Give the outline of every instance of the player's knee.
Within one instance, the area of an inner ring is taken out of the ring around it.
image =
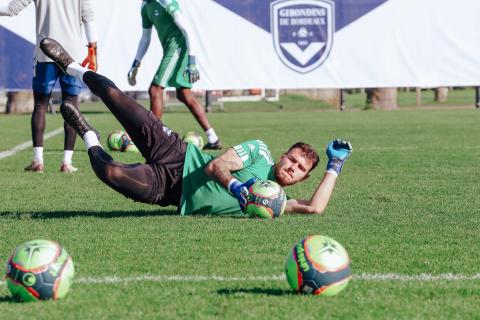
[[[85,82],[93,93],[100,97],[104,97],[105,95],[106,94],[119,90],[113,82],[109,79],[99,74],[91,72],[85,74],[88,76],[84,78]]]
[[[149,94],[152,99],[157,99],[162,98],[163,94],[163,89],[161,87],[155,86],[150,86],[149,90]]]
[[[187,92],[183,90],[177,90],[176,93],[177,99],[183,103],[188,105],[193,104],[195,99],[193,95],[190,91],[188,92]]]
[[[35,103],[34,106],[34,112],[39,111],[46,111],[48,108],[48,103]]]

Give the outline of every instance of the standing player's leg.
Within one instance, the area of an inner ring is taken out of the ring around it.
[[[68,102],[77,108],[79,105],[78,98],[82,85],[79,79],[73,76],[66,74],[62,74],[59,78],[62,91],[62,102]],[[79,170],[72,165],[72,159],[76,138],[76,134],[75,130],[68,125],[68,123],[64,122],[65,139],[64,140],[64,154],[62,163],[60,167],[60,171],[66,173],[72,173]],[[60,69],[59,71],[61,73],[63,72]]]
[[[34,107],[31,118],[31,130],[33,149],[33,159],[31,164],[25,167],[25,171],[29,171],[42,173],[44,170],[43,147],[43,138],[46,125],[45,115],[47,111],[50,94],[46,94],[40,93],[33,91],[34,101]]]
[[[221,149],[221,144],[218,137],[209,122],[207,118],[203,107],[200,103],[194,96],[191,91],[192,85],[185,73],[188,63],[188,52],[186,45],[180,46],[176,43],[172,43],[165,51],[161,64],[152,82],[152,83],[164,88],[169,87],[173,87],[177,88],[177,98],[188,107],[197,121],[205,132],[208,141],[204,148],[205,149]]]
[[[163,114],[163,96],[164,88],[153,83],[152,83],[149,88],[148,93],[149,91],[150,103],[150,109],[155,116],[160,120]]]
[[[190,111],[194,116],[197,121],[205,132],[208,140],[208,142],[204,147],[204,149],[217,150],[222,148],[220,141],[213,128],[210,124],[208,120],[203,107],[199,101],[194,96],[189,88],[181,87],[176,90],[177,94],[177,98],[188,107]]]
[[[34,75],[32,79],[32,87],[34,98],[34,108],[31,119],[31,128],[33,148],[33,160],[31,164],[25,168],[26,171],[39,172],[44,172],[43,145],[43,138],[46,125],[46,114],[51,93],[58,76],[55,64],[51,63],[39,63],[35,62],[34,67]]]

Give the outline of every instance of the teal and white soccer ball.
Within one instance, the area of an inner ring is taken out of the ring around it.
[[[184,135],[183,139],[186,143],[190,143],[196,146],[197,148],[202,149],[204,145],[204,141],[202,137],[202,136],[195,132],[191,131],[189,132],[188,132]]]
[[[286,195],[282,187],[276,182],[269,180],[257,180],[249,189],[249,195],[247,196],[246,213],[253,217],[264,218],[268,218],[268,219],[280,217],[283,213],[286,207],[286,201],[287,203]]]
[[[6,271],[6,280],[8,288],[16,300],[20,301],[55,300],[64,298],[67,294],[73,281],[74,273],[74,266],[71,257],[64,248],[57,243],[49,240],[33,240],[18,246],[8,260]]]
[[[341,292],[347,285],[351,277],[350,264],[350,259],[347,252],[340,243],[330,237],[319,235],[315,235],[307,237],[296,244],[290,253],[287,258],[285,269],[288,282],[295,292],[324,296],[334,296]]]

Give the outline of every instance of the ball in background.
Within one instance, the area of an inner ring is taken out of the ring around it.
[[[6,280],[8,288],[16,300],[20,301],[55,300],[64,298],[67,294],[73,281],[74,273],[74,266],[71,257],[64,248],[54,241],[46,240],[32,240],[24,243],[17,247],[8,260],[6,274]]]
[[[191,131],[189,132],[188,132],[184,135],[183,139],[186,143],[190,143],[196,146],[197,148],[202,149],[204,145],[203,137],[199,134],[195,132]]]
[[[247,197],[246,213],[253,217],[264,218],[276,218],[281,216],[285,209],[287,200],[286,195],[282,187],[276,182],[269,180],[257,180],[249,189],[249,194]]]
[[[330,237],[319,235],[315,235],[307,237],[296,244],[287,258],[286,265],[286,273],[287,279],[290,285],[295,291],[309,294],[325,296],[334,296],[341,292],[347,285],[351,276],[350,263],[350,259],[347,252],[340,243]]]
[[[121,144],[120,151],[125,152],[139,153],[138,152],[140,151],[138,149],[128,134],[128,133],[125,132],[122,136],[121,138],[122,142]]]
[[[123,143],[122,139],[125,132],[121,130],[117,130],[115,131],[110,133],[107,138],[107,145],[110,151],[120,151]]]

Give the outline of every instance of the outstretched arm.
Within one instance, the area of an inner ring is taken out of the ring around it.
[[[337,174],[329,171],[326,171],[320,183],[317,187],[312,196],[310,200],[292,199],[288,199],[285,211],[287,213],[321,214],[322,214],[326,208],[334,189],[336,182],[337,178]]]
[[[14,16],[16,15],[25,8],[33,1],[31,0],[14,0],[9,3],[10,4],[4,5],[0,5],[0,16]]]
[[[352,147],[349,141],[337,139],[330,142],[327,146],[326,152],[328,159],[326,171],[320,183],[309,200],[291,199],[287,201],[286,212],[291,213],[318,214],[322,214],[325,210],[333,192],[337,178],[341,171],[344,163],[352,151]]]

